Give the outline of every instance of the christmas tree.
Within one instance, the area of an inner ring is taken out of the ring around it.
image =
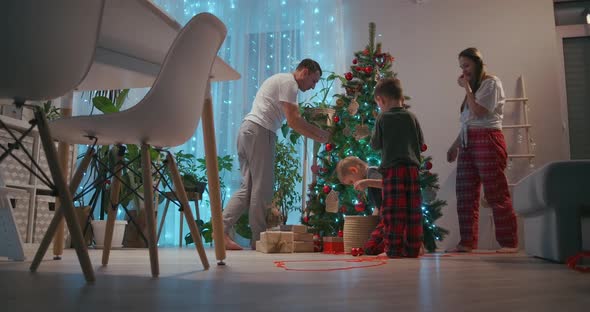
[[[312,167],[315,178],[308,188],[307,205],[302,217],[302,223],[311,227],[314,232],[324,236],[337,236],[342,229],[345,215],[371,215],[374,207],[369,206],[364,192],[355,191],[353,187],[341,184],[336,173],[336,166],[339,160],[349,156],[356,156],[365,161],[371,166],[379,166],[381,157],[379,153],[371,149],[369,145],[379,108],[374,100],[373,92],[378,80],[387,77],[397,77],[392,68],[394,58],[388,53],[381,51],[381,43],[375,44],[375,23],[369,23],[369,42],[364,50],[356,52],[349,71],[342,76],[332,74],[326,79],[329,83],[338,78],[347,92],[334,95],[335,101],[332,114],[328,114],[331,122],[329,127],[333,133],[331,141],[320,148],[316,156],[317,165]],[[431,157],[422,157],[420,172],[420,183],[422,194],[422,202],[425,248],[432,253],[436,248],[436,240],[442,240],[447,231],[435,225],[435,221],[442,215],[441,210],[446,202],[435,198],[438,187],[438,176],[430,171],[432,168]],[[427,146],[423,145],[422,152],[427,151]],[[328,93],[324,88],[320,92]]]

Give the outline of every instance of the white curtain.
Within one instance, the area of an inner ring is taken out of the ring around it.
[[[236,148],[237,132],[243,118],[249,112],[258,87],[267,78],[276,73],[293,71],[295,66],[304,58],[312,58],[319,62],[327,77],[326,71],[341,71],[345,68],[343,47],[342,20],[342,0],[228,0],[208,1],[176,0],[155,0],[154,3],[183,25],[192,17],[201,12],[208,12],[214,14],[224,22],[228,30],[227,37],[219,52],[219,56],[239,72],[242,77],[238,81],[214,83],[212,88],[218,156],[232,155],[234,159],[233,171],[222,175],[227,188],[222,191],[224,204],[241,183]],[[165,222],[160,240],[160,245],[178,245],[179,219],[176,206],[171,205]],[[204,150],[201,126],[193,137],[183,145],[174,149],[194,154],[199,158],[204,157]],[[74,113],[79,115],[89,113],[90,103],[83,97],[76,97]],[[126,107],[136,104],[146,93],[145,89],[131,90]],[[207,221],[211,218],[207,198],[203,199],[200,209],[201,219]],[[299,213],[289,216],[290,221],[297,222],[299,217]],[[305,94],[300,94],[300,101],[314,93],[309,91]],[[158,209],[160,218],[165,205],[160,205]],[[187,234],[189,229],[185,224],[184,229]]]

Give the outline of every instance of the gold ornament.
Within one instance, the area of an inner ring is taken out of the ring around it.
[[[339,194],[336,190],[331,190],[329,194],[327,196],[325,201],[326,205],[326,212],[335,213],[339,212],[338,211],[339,203]]]
[[[344,101],[343,100],[339,98],[340,99],[337,99],[336,104],[338,107],[342,107],[340,106],[344,105]]]
[[[354,135],[353,135],[356,140],[360,140],[365,138],[369,136],[370,135],[370,131],[368,126],[366,125],[361,125],[357,127],[356,127]]]
[[[351,100],[351,102],[348,107],[348,112],[351,116],[357,114],[359,108],[359,104],[356,99],[356,96],[355,98]]]

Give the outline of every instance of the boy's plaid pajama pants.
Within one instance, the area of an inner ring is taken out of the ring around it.
[[[418,257],[423,239],[423,232],[421,202],[421,195],[419,183],[419,169],[415,166],[398,166],[385,169],[383,173],[383,202],[380,211],[380,222],[365,245],[365,253],[369,255],[375,255],[384,252],[390,257]]]

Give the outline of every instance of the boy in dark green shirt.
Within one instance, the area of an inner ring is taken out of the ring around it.
[[[365,246],[366,254],[376,255],[385,252],[389,258],[404,257],[419,257],[423,237],[421,202],[421,195],[419,183],[420,149],[424,141],[420,126],[415,116],[403,106],[403,92],[400,81],[395,78],[386,78],[379,81],[375,89],[374,95],[381,112],[377,118],[374,132],[370,144],[373,149],[381,151],[382,158],[380,168],[383,178],[383,193],[380,223],[372,234],[370,239]]]

